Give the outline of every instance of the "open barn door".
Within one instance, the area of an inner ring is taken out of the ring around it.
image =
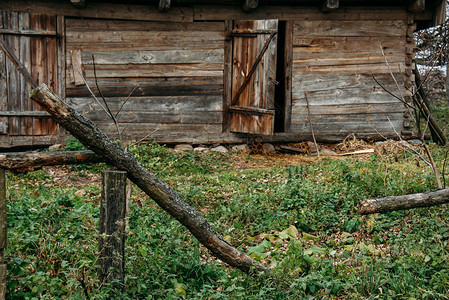
[[[269,135],[274,133],[274,121],[275,113],[274,104],[276,77],[276,69],[278,20],[259,20],[251,21],[235,21],[232,32],[233,42],[232,93],[232,98],[231,105],[227,108],[230,115],[231,124],[230,128],[231,132]]]

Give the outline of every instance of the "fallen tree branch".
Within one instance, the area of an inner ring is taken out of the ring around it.
[[[72,164],[84,164],[104,162],[106,161],[102,156],[98,155],[91,151],[64,151],[60,152],[22,152],[0,153],[0,168],[6,169],[15,173],[25,173],[39,169],[45,166]]]
[[[108,138],[98,127],[83,115],[79,113],[65,103],[44,84],[31,91],[30,97],[52,115],[55,120],[75,137],[84,145],[96,153],[103,156],[109,164],[127,172],[128,178],[133,182],[155,201],[158,205],[181,223],[216,257],[234,267],[248,273],[253,270],[266,272],[270,271],[245,254],[236,249],[216,233],[204,217],[198,212],[189,206],[170,186],[163,182],[140,164],[134,156]]]
[[[427,207],[449,203],[449,189],[440,190],[422,193],[405,195],[371,199],[361,201],[358,207],[358,213],[362,215],[377,213],[417,208]]]

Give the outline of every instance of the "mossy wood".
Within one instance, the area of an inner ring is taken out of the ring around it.
[[[129,179],[144,191],[148,195],[163,209],[185,226],[213,255],[232,266],[240,269],[245,272],[250,272],[251,269],[268,272],[269,271],[247,255],[236,249],[215,232],[207,221],[202,215],[187,204],[170,186],[163,182],[139,163],[135,157],[110,139],[93,123],[84,116],[76,111],[65,103],[44,84],[31,91],[30,97],[52,115],[57,122],[79,140],[84,145],[96,153],[103,156],[109,164],[127,172]]]

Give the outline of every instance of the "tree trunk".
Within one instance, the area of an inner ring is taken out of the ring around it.
[[[16,173],[24,173],[39,169],[45,166],[72,164],[83,164],[103,162],[106,160],[102,156],[98,155],[91,151],[67,151],[65,152],[26,152],[4,153],[0,154],[0,168],[6,169]]]
[[[395,196],[380,198],[365,200],[361,201],[358,207],[358,213],[362,215],[377,213],[381,213],[400,210],[433,206],[442,204],[449,203],[449,189],[440,190],[422,193],[398,196]]]
[[[169,186],[141,165],[134,156],[110,139],[94,124],[83,115],[77,112],[66,104],[44,84],[31,91],[30,97],[52,115],[57,122],[74,136],[84,145],[96,153],[103,156],[109,164],[115,166],[120,170],[126,171],[129,179],[137,185],[163,209],[185,226],[213,255],[232,266],[240,269],[245,272],[249,272],[254,269],[259,271],[270,272],[247,255],[237,250],[211,229],[210,225],[205,218],[192,208]]]

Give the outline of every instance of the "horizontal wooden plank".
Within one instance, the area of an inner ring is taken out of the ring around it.
[[[193,22],[193,9],[188,7],[173,7],[168,11],[163,13],[159,12],[156,5],[144,4],[140,5],[94,2],[88,1],[83,9],[76,8],[67,1],[36,1],[30,2],[26,0],[19,0],[15,1],[0,1],[0,10],[21,11],[27,11],[31,13],[41,13],[57,15],[62,15],[81,18],[115,19],[124,20],[161,21],[186,22]]]
[[[403,122],[402,118],[397,120],[391,120],[391,123],[387,121],[369,122],[363,123],[358,121],[354,122],[316,122],[312,123],[314,134],[321,137],[328,134],[334,135],[339,134],[346,136],[352,133],[360,134],[365,133],[369,133],[375,135],[379,132],[381,133],[386,132],[386,133],[395,131],[400,132],[403,130]],[[302,122],[305,120],[301,120],[301,122],[292,122],[291,125],[292,131],[306,132],[310,131],[310,127],[309,122]]]
[[[81,49],[87,51],[101,51],[107,48],[109,51],[150,51],[184,49],[196,49],[207,50],[220,49],[224,47],[224,39],[187,39],[185,38],[176,40],[168,39],[160,39],[149,42],[148,41],[124,39],[124,40],[114,42],[104,41],[94,42],[67,40],[67,50],[74,50]]]
[[[301,48],[305,51],[311,53],[333,52],[336,51],[347,53],[355,53],[359,51],[373,51],[377,53],[379,52],[381,47],[387,52],[392,49],[396,49],[396,51],[401,51],[405,52],[406,40],[402,37],[368,36],[358,37],[360,36],[347,36],[343,37],[337,36],[327,37],[315,36],[311,37],[309,36],[305,36],[300,32],[296,32],[297,34],[293,36],[293,48]]]
[[[201,112],[162,112],[140,111],[134,111],[130,112],[126,111],[122,111],[117,118],[118,122],[123,123],[178,123],[182,124],[185,123],[208,124],[208,123],[215,124],[221,124],[223,120],[223,116],[222,112],[209,112],[205,113]],[[89,111],[84,113],[86,116],[94,122],[101,122],[109,119],[105,112],[93,111]]]
[[[205,95],[203,96],[188,96],[166,97],[108,97],[107,102],[110,109],[115,112],[122,106],[122,111],[143,111],[166,112],[202,112],[206,113],[210,111],[223,111],[223,101],[222,96],[211,96]],[[102,109],[96,100],[91,97],[87,97],[83,98],[66,98],[66,102],[78,111],[100,111]]]
[[[0,111],[0,116],[5,116],[24,117],[50,117],[50,115],[48,112],[44,111]]]
[[[373,36],[382,37],[406,37],[407,26],[405,18],[404,20],[358,20],[344,21],[336,20],[328,21],[330,20],[311,21],[305,20],[293,22],[293,35],[314,36],[352,36],[369,37]]]
[[[300,103],[298,100],[295,104],[294,113],[291,118],[300,119],[307,119],[308,117],[309,109],[310,107],[310,113],[313,117],[319,115],[325,117],[328,115],[347,115],[351,114],[356,115],[362,115],[392,113],[401,113],[405,112],[405,107],[403,103],[399,101],[395,102],[386,103],[364,104],[357,104],[335,105],[332,104],[328,105],[309,105],[309,108],[308,107],[306,103]]]
[[[327,55],[322,55],[312,54],[305,52],[305,54],[301,48],[299,52],[294,49],[293,54],[293,65],[310,66],[336,66],[355,65],[372,64],[387,65],[387,64],[405,63],[405,55],[403,52],[391,54],[391,53],[384,55],[382,53],[368,52],[361,51],[360,53],[356,54],[334,53]]]
[[[125,77],[125,78],[134,77],[190,77],[195,76],[218,77],[222,77],[224,65],[223,63],[198,63],[196,64],[175,64],[171,65],[163,64],[128,65],[96,65],[96,74],[97,78]],[[86,78],[95,78],[93,65],[85,65],[84,68]]]
[[[94,19],[66,18],[66,28],[68,33],[73,32],[89,32],[94,33],[100,31],[105,31],[106,33],[113,32],[131,32],[140,31],[142,35],[149,31],[163,32],[165,31],[173,33],[180,32],[191,33],[196,31],[201,32],[224,32],[224,22],[155,22],[156,20],[152,20],[149,22],[126,20],[104,20]]]
[[[299,75],[306,74],[324,74],[333,73],[346,74],[371,73],[375,75],[387,74],[394,73],[399,73],[406,69],[405,63],[397,63],[389,66],[385,64],[377,63],[371,64],[357,64],[351,65],[329,66],[303,66],[299,64],[293,64],[293,74]]]
[[[82,51],[82,57],[83,65],[93,64],[92,57],[93,55],[95,59],[95,64],[105,64],[109,65],[114,64],[180,64],[185,63],[189,64],[194,63],[224,63],[224,49],[198,50],[188,49],[190,50],[176,50],[154,51],[122,51],[118,52],[102,51]]]
[[[345,89],[339,89],[323,91],[315,91],[307,92],[307,98],[310,105],[334,105],[357,104],[365,104],[388,103],[399,101],[395,98],[379,88],[379,89],[372,90],[364,88],[347,88]],[[302,91],[294,91],[292,103],[292,114],[295,114],[295,105],[303,105],[307,102]]]
[[[403,120],[403,112],[383,112],[385,113],[365,114],[325,114],[312,114],[311,117],[312,125],[315,123],[334,123],[359,122],[363,126],[367,126],[367,124],[376,123],[383,123],[381,122],[389,123],[389,120]],[[309,121],[308,115],[306,111],[306,113],[292,115],[292,124],[308,123]]]
[[[133,97],[152,96],[186,96],[209,95],[222,95],[223,91],[223,77],[186,77],[182,78],[176,77],[160,77],[162,78],[141,79],[135,80],[120,78],[108,78],[99,80],[98,83],[104,96],[107,97],[127,97],[134,89]],[[89,97],[91,94],[85,85],[77,87],[71,84],[67,84],[66,91],[67,97]],[[95,87],[95,82],[91,80],[88,83],[94,93],[99,96],[97,89]]]
[[[130,50],[161,50],[159,48],[176,50],[177,49],[187,49],[200,50],[222,48],[225,41],[224,32],[209,32],[197,31],[187,32],[181,31],[171,32],[145,31],[147,32],[133,31],[135,32],[119,31],[75,32],[71,31],[67,31],[66,41],[68,49],[72,48],[85,50],[106,48],[109,49],[109,44],[115,49],[126,50],[125,47],[131,48]]]
[[[348,88],[358,88],[363,87],[366,91],[379,88],[381,87],[375,82],[374,77],[384,86],[388,88],[394,93],[397,89],[391,74],[375,74],[373,79],[373,74],[366,73],[352,74],[326,73],[328,74],[321,74],[318,76],[315,74],[293,74],[293,90],[297,92],[320,91]],[[402,74],[398,73],[393,74],[398,81],[402,78]]]
[[[57,136],[56,135],[50,136],[46,135],[42,136],[4,136],[0,135],[0,148],[10,148],[28,146],[47,146],[63,142],[65,135]]]
[[[157,136],[163,137],[165,135],[172,133],[179,135],[183,134],[192,136],[194,134],[200,136],[203,134],[220,134],[222,131],[222,125],[210,123],[206,124],[170,123],[155,123],[147,122],[145,123],[119,123],[120,130],[126,135],[134,135],[131,139],[141,138],[150,133],[155,132],[150,138]],[[95,122],[100,128],[111,135],[115,135],[117,132],[114,123],[105,121]],[[165,142],[172,142],[166,139]]]
[[[194,18],[196,21],[219,20],[242,20],[265,19],[293,20],[385,20],[407,19],[407,13],[404,7],[341,7],[333,12],[328,14],[320,12],[318,4],[316,7],[310,6],[272,6],[264,5],[249,13],[244,12],[240,6],[218,5],[194,5]]]
[[[56,31],[39,30],[35,30],[15,29],[0,29],[0,34],[8,35],[12,35],[31,36],[38,36],[55,37],[57,36]]]

